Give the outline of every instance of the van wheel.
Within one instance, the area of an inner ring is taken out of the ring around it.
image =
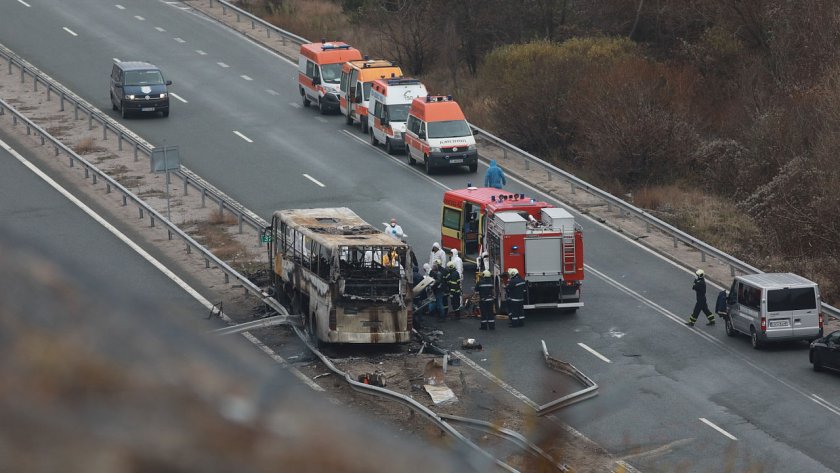
[[[162,116],[164,117],[168,117],[170,112],[169,111],[168,109],[162,112]]]
[[[120,104],[120,113],[122,118],[126,118],[127,117],[127,113],[124,102],[121,101]]]
[[[424,156],[424,158],[425,170],[427,175],[431,175],[432,173],[432,166],[431,168],[430,160],[428,156]]]
[[[374,147],[378,146],[379,143],[377,139],[373,130],[371,130],[370,133],[370,142]]]
[[[411,152],[407,145],[406,147],[406,152],[408,157],[408,161],[411,166],[416,165],[416,160],[411,154]]]
[[[362,133],[368,133],[369,128],[367,119],[360,119],[360,124]]]
[[[309,107],[311,103],[311,102],[306,95],[304,90],[301,88],[299,88],[300,93],[302,97],[303,108],[304,107]]]
[[[114,100],[114,99],[113,95],[110,95],[112,106],[112,110],[117,112],[118,108]]]
[[[472,173],[476,173],[477,171],[477,163],[475,163],[469,165],[469,172]]]
[[[823,370],[823,367],[819,352],[815,352],[814,351],[812,365],[813,363],[813,369],[815,372],[819,372]]]
[[[386,152],[390,155],[394,155],[394,149],[389,138],[386,137],[385,144],[385,148]]]
[[[327,114],[327,110],[322,101],[319,98],[318,104],[319,112],[321,115],[325,115]]]
[[[758,338],[757,333],[754,328],[754,327],[751,326],[750,330],[751,334],[751,343],[753,348],[755,349],[759,349],[762,347],[762,343]]]
[[[346,124],[352,126],[354,121],[348,109],[348,112],[345,117]]]
[[[727,318],[725,320],[725,331],[728,336],[733,337],[737,335],[737,333],[732,325],[731,319]]]

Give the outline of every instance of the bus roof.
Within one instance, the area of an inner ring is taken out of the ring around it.
[[[430,96],[415,98],[411,105],[410,113],[427,122],[459,120],[465,120],[465,117],[459,105],[450,97]]]
[[[277,211],[273,214],[283,222],[294,227],[308,238],[318,242],[325,246],[333,248],[343,246],[407,247],[407,245],[375,228],[363,220],[351,210],[345,207],[338,208],[290,209]]]
[[[342,42],[329,42],[325,43],[312,43],[300,45],[300,54],[318,64],[326,64],[343,63],[349,61],[362,59],[362,55],[360,51]]]

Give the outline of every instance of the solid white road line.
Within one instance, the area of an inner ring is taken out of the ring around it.
[[[250,77],[246,75],[241,75],[240,77],[245,80],[247,81],[251,81],[254,80]]]
[[[186,41],[179,37],[175,37],[174,40],[179,43],[185,43]]]
[[[184,103],[188,103],[189,102],[178,95],[174,93],[170,92],[170,95],[180,101]]]
[[[323,188],[325,185],[308,174],[303,174],[304,178],[305,177],[314,183]]]
[[[824,407],[830,411],[835,414],[840,415],[840,407],[834,405],[819,396],[815,394],[811,394],[812,401]]]
[[[117,8],[121,10],[125,10],[125,7],[119,4],[115,4],[117,5],[113,5]]]
[[[223,62],[217,62],[217,66],[218,65],[223,68],[229,68],[230,66]]]
[[[155,27],[156,30],[160,32],[165,32],[166,30],[164,28],[160,27]]]
[[[578,343],[578,345],[589,352],[603,361],[607,363],[611,363],[611,360],[601,354],[595,350],[583,343]]]
[[[265,91],[269,94],[275,96],[281,95],[279,93],[271,89],[266,89]]]
[[[243,134],[238,131],[235,130],[232,132],[244,140],[249,143],[253,143],[253,140],[252,140]]]
[[[26,7],[31,7],[31,5],[26,2],[22,0],[18,0],[18,2]]]
[[[61,28],[70,34],[75,37],[79,35],[70,29],[66,27]]]
[[[137,253],[190,295],[208,310],[214,308],[213,304],[151,255],[129,238],[52,179],[3,141],[0,139],[0,147],[7,151],[26,167],[78,207],[98,223]],[[243,336],[280,364],[288,368],[294,376],[300,379],[316,391],[325,391],[321,387],[283,359],[260,341],[249,332],[244,332]],[[234,323],[223,311],[219,316],[230,325]]]
[[[195,50],[196,53],[203,56],[208,54],[202,50]]]
[[[145,21],[145,18],[141,16],[137,15],[136,15],[133,17],[140,21]]]
[[[699,420],[716,430],[720,433],[729,438],[732,440],[737,440],[737,438],[723,429],[708,420],[704,418],[699,418]]]

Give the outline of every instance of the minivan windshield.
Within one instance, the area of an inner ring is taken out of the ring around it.
[[[165,83],[159,70],[133,70],[131,71],[126,71],[125,76],[124,85],[132,86],[147,85],[161,85]]]
[[[767,312],[773,312],[804,310],[816,309],[816,295],[813,287],[807,287],[805,288],[791,288],[772,290],[767,290]]]
[[[334,64],[325,64],[321,65],[321,79],[323,83],[339,84],[341,75],[342,64],[338,63]]]
[[[428,125],[428,138],[439,138],[462,137],[471,135],[470,129],[465,120],[450,120],[452,121],[429,122]]]
[[[394,122],[406,122],[410,105],[411,104],[394,104],[392,105],[387,105],[386,108],[388,115],[389,121]]]

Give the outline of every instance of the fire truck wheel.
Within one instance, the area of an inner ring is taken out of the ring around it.
[[[347,126],[348,125],[353,125],[354,120],[353,119],[348,110],[348,112],[345,117]]]
[[[310,101],[303,90],[304,89],[300,89],[300,92],[302,96],[303,107],[309,107],[311,103]]]
[[[427,175],[431,175],[432,173],[432,168],[430,162],[430,160],[428,156],[424,156],[425,172],[426,170]]]
[[[477,171],[477,163],[475,163],[469,165],[469,172],[472,173],[476,173]]]
[[[386,137],[385,145],[385,149],[386,151],[389,155],[393,155],[394,153],[394,149],[389,138]]]
[[[379,143],[375,136],[375,134],[371,128],[370,133],[370,143],[374,146],[378,146]]]

